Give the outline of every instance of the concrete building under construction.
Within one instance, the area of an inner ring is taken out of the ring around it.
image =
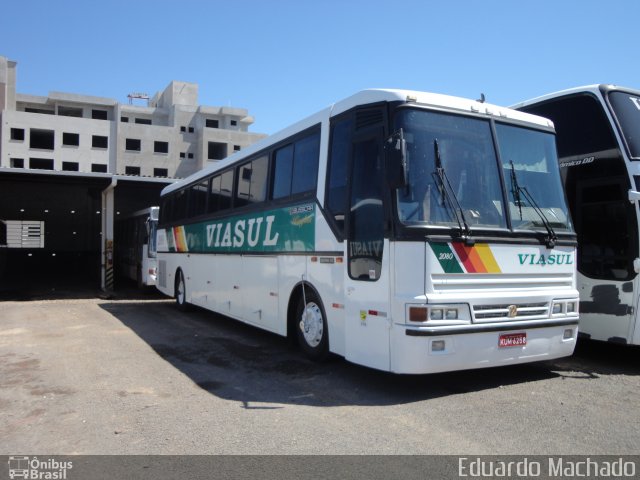
[[[34,281],[54,285],[64,276],[104,287],[107,256],[106,246],[113,238],[114,220],[120,215],[158,204],[161,188],[178,178],[182,178],[255,142],[265,136],[247,131],[254,120],[245,109],[198,105],[198,84],[173,81],[162,91],[152,96],[133,92],[126,103],[106,98],[70,93],[50,92],[47,97],[16,93],[16,62],[0,56],[0,290],[28,288]]]

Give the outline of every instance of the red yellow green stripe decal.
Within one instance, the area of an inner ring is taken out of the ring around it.
[[[429,243],[441,266],[445,273],[501,273],[501,270],[488,244],[476,244],[472,246],[466,245],[461,242],[454,242],[450,243]]]
[[[173,232],[176,249],[179,252],[187,252],[188,250],[186,237],[184,228],[183,226],[173,227]]]

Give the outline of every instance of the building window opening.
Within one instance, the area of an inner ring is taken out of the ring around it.
[[[137,124],[150,125],[152,124],[152,120],[151,119],[139,118],[135,118],[135,123]]]
[[[60,116],[77,117],[82,118],[83,116],[83,112],[82,108],[62,106],[58,106],[58,115]]]
[[[206,119],[205,124],[206,127],[209,128],[219,128],[219,121],[215,119]]]
[[[168,177],[168,169],[166,168],[154,168],[154,177]]]
[[[108,112],[105,110],[99,110],[93,109],[92,112],[92,119],[107,120],[108,120]]]
[[[107,173],[107,165],[105,164],[95,164],[95,163],[91,165],[91,171],[95,173]]]
[[[11,168],[24,168],[24,159],[22,158],[11,158],[10,160],[10,164]]]
[[[95,148],[108,148],[108,138],[107,136],[103,136],[93,135],[92,138],[92,147]]]
[[[221,160],[227,156],[227,144],[225,143],[212,142],[208,142],[208,160]]]
[[[24,129],[16,128],[11,128],[11,134],[10,132],[11,138],[10,136],[11,140],[22,141],[24,141]]]
[[[162,153],[167,154],[168,152],[168,142],[162,141],[155,141],[154,144],[154,153]]]
[[[127,151],[141,151],[141,140],[139,139],[135,139],[127,138],[125,143],[127,143],[125,147]]]
[[[79,146],[79,134],[75,133],[73,133],[63,132],[63,145],[68,146]]]
[[[29,158],[29,168],[31,169],[54,170],[54,163],[53,159],[33,158]]]
[[[65,171],[79,171],[79,163],[77,162],[73,162],[63,161],[62,164],[62,170]]]
[[[140,175],[140,171],[141,171],[140,167],[134,166],[126,166],[125,169],[125,174],[128,175]]]
[[[30,129],[30,148],[35,149],[54,150],[54,131],[52,130]]]

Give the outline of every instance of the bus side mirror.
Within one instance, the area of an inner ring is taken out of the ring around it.
[[[390,187],[396,189],[405,187],[407,184],[407,168],[406,143],[402,129],[396,132],[386,139],[384,147],[385,149],[385,168],[387,181]]]

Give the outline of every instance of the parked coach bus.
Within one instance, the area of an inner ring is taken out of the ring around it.
[[[154,206],[133,213],[117,219],[115,227],[116,243],[115,241],[116,267],[119,275],[136,281],[139,288],[155,285],[157,272],[156,259],[156,233],[159,214],[159,206]]]
[[[581,300],[580,333],[593,339],[630,344],[640,344],[640,325],[637,317],[639,297],[638,273],[640,269],[638,228],[640,191],[640,91],[608,85],[595,85],[572,89],[548,95],[519,104],[516,108],[549,118],[554,122],[557,133],[557,142],[562,177],[578,237],[578,286]]]
[[[371,89],[358,93],[162,191],[158,239],[158,289],[175,298],[178,305],[194,304],[282,335],[296,336],[302,350],[312,358],[321,358],[331,351],[353,362],[378,369],[402,373],[426,373],[521,363],[572,355],[577,337],[578,303],[575,274],[576,237],[571,224],[560,180],[552,123],[539,117],[479,102],[428,93]]]

